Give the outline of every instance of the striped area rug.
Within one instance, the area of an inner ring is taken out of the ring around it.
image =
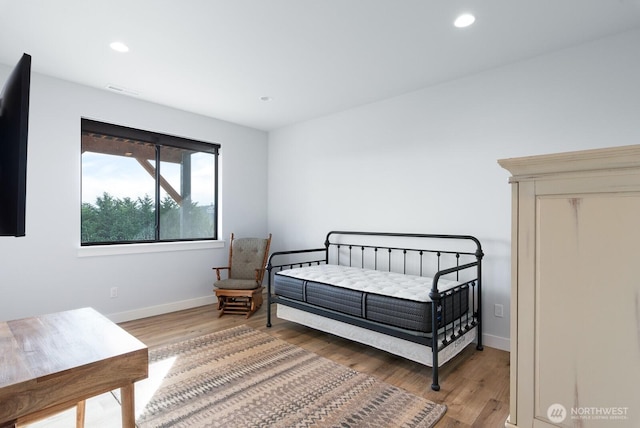
[[[159,348],[150,351],[150,374],[154,364],[167,367],[137,420],[138,427],[402,427],[431,427],[446,413],[446,406],[437,404],[339,364],[247,326],[240,326]]]

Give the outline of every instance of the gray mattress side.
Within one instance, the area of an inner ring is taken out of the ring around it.
[[[276,295],[369,320],[405,329],[427,333],[431,333],[432,327],[431,302],[420,302],[349,289],[319,282],[305,280],[277,274],[274,277],[274,291]],[[468,310],[468,292],[464,291],[452,295],[444,300],[444,307],[446,315],[446,322],[453,321]]]

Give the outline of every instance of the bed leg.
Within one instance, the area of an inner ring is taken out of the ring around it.
[[[439,366],[438,357],[438,342],[436,337],[435,343],[432,343],[432,362],[433,366],[432,371],[432,382],[431,389],[435,391],[439,391],[440,389],[438,375],[438,364]]]
[[[480,351],[484,350],[483,349],[482,338],[482,323],[480,317],[480,310],[478,310],[477,317],[478,321],[477,322],[477,342],[476,349]]]
[[[476,257],[478,261],[478,268],[477,297],[477,344],[476,349],[481,351],[483,350],[482,339],[482,292],[482,278],[481,261],[484,255],[481,249],[479,247],[476,253]]]
[[[269,261],[269,264],[267,268],[268,275],[267,286],[267,322],[266,327],[268,328],[272,327],[271,320],[271,308],[272,304],[271,300],[272,296],[272,287],[271,280],[272,276],[271,271],[272,270],[271,265],[271,261]]]
[[[437,339],[435,345],[436,346],[432,346],[433,354],[432,362],[433,364],[433,375],[431,383],[431,388],[435,391],[440,391],[440,385],[438,382],[438,344]]]
[[[477,330],[477,342],[476,349],[480,351],[484,350],[483,349],[482,338],[481,320],[478,321]]]
[[[434,282],[434,285],[429,295],[432,301],[431,308],[431,315],[432,319],[431,328],[432,336],[431,340],[432,362],[432,382],[431,389],[438,392],[440,389],[438,378],[438,368],[439,364],[438,359],[438,325],[439,327],[438,318],[438,309],[440,305],[441,295],[437,289],[437,277]],[[445,340],[446,338],[446,327],[445,329]]]
[[[441,389],[440,388],[438,380],[438,371],[437,360],[434,364],[433,369],[433,373],[431,389],[435,391],[439,391]]]

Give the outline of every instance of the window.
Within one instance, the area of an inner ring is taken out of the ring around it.
[[[81,123],[82,176],[81,230],[81,245],[114,244],[217,239],[218,159],[219,145],[83,119]]]

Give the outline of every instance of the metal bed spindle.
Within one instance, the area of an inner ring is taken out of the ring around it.
[[[403,250],[403,274],[406,274],[406,267],[407,249]]]
[[[378,266],[378,262],[377,264],[378,258],[378,249],[376,246],[374,249],[374,270],[377,270]]]

